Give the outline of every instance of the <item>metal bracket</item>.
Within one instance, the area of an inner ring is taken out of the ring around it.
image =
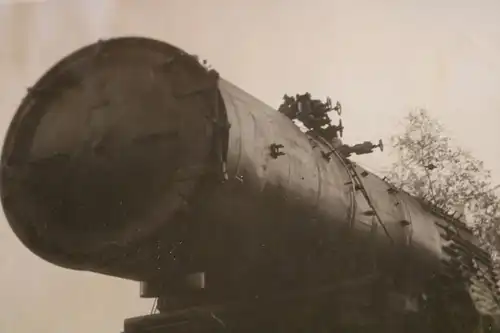
[[[270,154],[272,158],[276,159],[280,156],[282,156],[286,154],[279,149],[283,148],[285,147],[281,144],[278,144],[274,143],[270,145]]]

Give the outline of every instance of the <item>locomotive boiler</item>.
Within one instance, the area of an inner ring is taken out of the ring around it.
[[[196,58],[164,42],[141,37],[122,37],[99,42],[82,48],[58,62],[29,91],[13,118],[4,143],[1,168],[1,195],[4,212],[15,234],[34,254],[54,264],[71,269],[84,270],[142,282],[142,297],[158,297],[159,314],[129,319],[125,325],[126,332],[179,332],[182,325],[191,325],[188,331],[260,331],[289,332],[374,330],[416,332],[472,332],[484,316],[477,304],[483,302],[494,312],[498,305],[497,279],[490,256],[478,247],[470,230],[457,219],[397,189],[338,153],[327,140],[313,133],[304,133],[288,118],[201,65]]]

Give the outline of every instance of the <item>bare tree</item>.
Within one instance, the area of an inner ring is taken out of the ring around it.
[[[489,171],[484,168],[483,162],[475,158],[468,152],[453,144],[452,140],[445,134],[442,125],[424,110],[411,111],[406,120],[405,131],[392,137],[392,143],[397,157],[387,177],[394,185],[447,211],[462,211],[482,238],[490,245],[496,245],[497,249],[499,244],[497,221],[500,215],[500,201],[495,191]]]

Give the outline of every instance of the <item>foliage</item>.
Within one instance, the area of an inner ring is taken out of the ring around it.
[[[498,243],[498,237],[496,221],[500,215],[500,201],[494,190],[492,183],[490,172],[484,168],[483,162],[475,158],[468,152],[454,145],[449,137],[445,135],[444,130],[440,123],[429,115],[424,109],[411,112],[406,118],[407,122],[403,133],[393,136],[392,141],[393,147],[397,154],[397,158],[392,167],[387,177],[393,184],[415,196],[425,199],[447,211],[455,211],[458,207],[463,207],[475,230],[490,244]]]

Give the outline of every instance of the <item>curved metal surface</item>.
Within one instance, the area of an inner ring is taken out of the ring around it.
[[[348,229],[350,209],[352,205],[351,187],[345,185],[350,179],[340,160],[325,161],[320,152],[327,152],[327,147],[305,135],[288,119],[273,109],[225,80],[219,79],[219,90],[224,101],[227,117],[230,124],[227,164],[228,180],[212,194],[199,215],[199,219],[205,221],[198,231],[200,236],[195,242],[200,247],[201,266],[206,267],[208,276],[212,276],[212,286],[218,290],[239,290],[242,283],[254,285],[250,290],[282,287],[288,283],[293,284],[306,279],[326,279],[330,269],[313,278],[313,272],[318,271],[318,261],[326,262],[331,256],[331,244],[337,242],[343,236],[337,231]],[[283,155],[273,159],[270,147],[274,144],[282,145]],[[332,270],[335,264],[331,262]]]
[[[110,261],[109,254],[122,252],[143,240],[149,238],[175,216],[189,198],[208,164],[212,148],[213,127],[211,121],[216,93],[215,82],[195,60],[167,44],[143,38],[124,38],[100,42],[77,51],[62,60],[46,73],[29,92],[20,107],[10,127],[4,145],[2,160],[2,200],[8,220],[16,233],[27,247],[47,260],[67,266],[102,271],[101,262]],[[200,89],[212,92],[200,95]]]
[[[286,117],[232,84],[207,72],[194,58],[165,43],[143,38],[118,38],[88,46],[65,58],[40,79],[22,103],[9,129],[4,145],[1,170],[2,203],[10,224],[21,241],[36,254],[58,265],[138,280],[163,281],[191,272],[206,272],[208,293],[214,298],[281,290],[330,284],[352,277],[367,276],[382,268],[387,275],[407,270],[416,273],[404,275],[418,285],[440,270],[444,244],[436,224],[443,221],[408,195],[393,190],[385,181],[355,165],[367,195],[355,189],[347,162],[334,153],[329,160],[324,156],[332,151],[328,144],[303,133]],[[280,146],[283,155],[273,155],[272,145]],[[381,221],[374,220],[372,209],[376,210]]]
[[[219,83],[219,87],[226,106],[228,120],[231,124],[228,154],[228,165],[229,177],[236,178],[256,191],[256,195],[261,192],[265,195],[266,190],[282,189],[283,198],[289,206],[306,206],[312,210],[316,210],[315,215],[323,215],[339,223],[345,223],[350,205],[350,189],[344,185],[350,180],[348,174],[342,169],[340,161],[336,160],[329,162],[322,157],[321,151],[328,151],[322,144],[303,134],[289,119],[278,113],[273,109],[230,83],[221,79]],[[273,143],[283,145],[284,155],[274,159],[270,153],[270,147]]]

